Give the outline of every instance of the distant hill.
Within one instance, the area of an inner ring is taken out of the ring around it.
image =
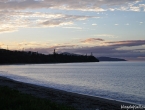
[[[99,59],[99,61],[127,61],[124,59],[117,58],[105,57],[99,57],[96,59]]]
[[[73,54],[61,54],[55,53],[55,50],[53,54],[45,55],[37,52],[33,52],[29,51],[28,52],[24,51],[14,51],[2,49],[0,49],[0,64],[29,64],[50,63],[65,63],[82,62],[99,62],[99,60],[93,56],[78,55],[80,56]]]

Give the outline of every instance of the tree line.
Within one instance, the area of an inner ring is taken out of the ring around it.
[[[47,55],[36,52],[28,51],[29,52],[23,51],[14,51],[2,49],[0,49],[0,64],[32,64],[49,63],[65,63],[82,62],[99,62],[99,60],[93,56],[91,55],[92,56],[80,55],[73,55],[59,54],[55,53]]]

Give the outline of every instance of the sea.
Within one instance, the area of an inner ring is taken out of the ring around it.
[[[97,97],[125,102],[129,102],[134,104],[138,104],[145,105],[145,62],[125,61],[127,62],[107,62],[85,63],[71,63],[49,64],[36,64],[14,65],[0,65],[0,76],[4,76],[11,79],[18,81],[34,84],[47,87],[63,90],[75,93],[87,95]]]

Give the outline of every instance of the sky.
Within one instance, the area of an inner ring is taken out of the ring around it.
[[[135,61],[145,61],[145,0],[76,0],[15,0],[0,0],[0,48],[5,49],[14,50],[37,51],[41,53],[48,54],[52,54],[55,48],[57,53],[66,52],[75,53],[85,55],[90,55],[92,51],[94,56],[99,57],[103,56],[119,58],[123,58],[127,60]]]

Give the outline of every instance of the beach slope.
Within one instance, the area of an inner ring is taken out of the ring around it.
[[[64,91],[51,88],[44,87],[31,84],[15,81],[5,77],[1,77],[0,75],[0,86],[7,86],[13,89],[15,89],[23,93],[25,93],[30,94],[36,97],[44,98],[49,99],[49,100],[57,103],[62,104],[68,105],[73,107],[77,109],[75,110],[119,110],[121,109],[121,105],[130,105],[130,104],[113,100],[103,99],[104,98],[95,97],[73,93]]]

